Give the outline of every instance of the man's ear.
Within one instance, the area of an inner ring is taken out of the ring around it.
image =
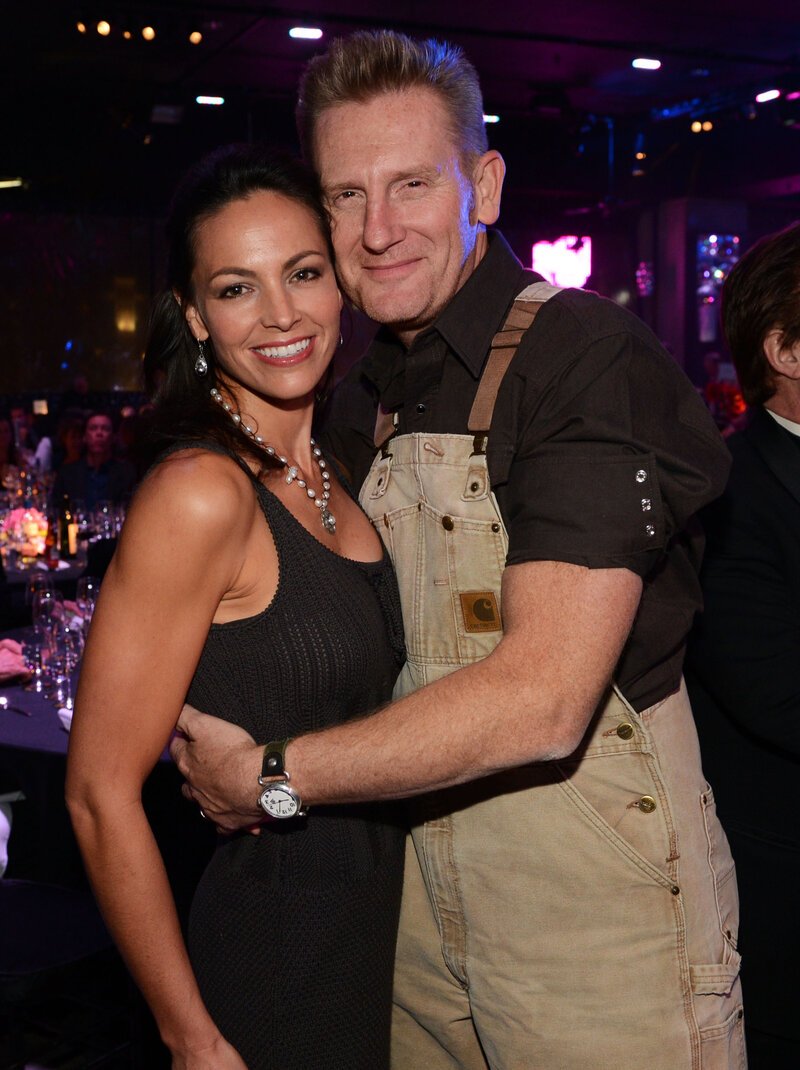
[[[499,217],[502,188],[505,175],[505,163],[500,153],[495,150],[489,150],[480,157],[473,171],[473,207],[471,215],[471,224],[493,225]]]
[[[763,345],[764,353],[774,375],[778,375],[795,380],[800,379],[800,341],[791,346],[783,345],[783,333],[779,328],[774,328],[766,335]]]

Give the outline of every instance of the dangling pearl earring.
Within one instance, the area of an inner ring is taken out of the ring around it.
[[[208,364],[204,352],[205,344],[203,340],[197,339],[198,348],[199,352],[195,361],[194,368],[195,373],[200,377],[204,377],[208,371]]]

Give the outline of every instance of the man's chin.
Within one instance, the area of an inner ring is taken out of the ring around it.
[[[396,333],[402,333],[410,330],[419,331],[429,324],[428,310],[418,302],[413,303],[401,301],[393,301],[388,299],[372,300],[366,298],[362,301],[355,302],[371,319]]]

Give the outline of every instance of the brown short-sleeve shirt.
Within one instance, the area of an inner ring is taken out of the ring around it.
[[[616,671],[617,682],[636,709],[644,709],[679,686],[685,636],[701,600],[697,575],[702,541],[692,519],[697,510],[722,492],[729,467],[728,454],[711,417],[690,382],[644,324],[617,304],[581,290],[566,290],[547,301],[521,343],[500,387],[486,451],[491,481],[509,536],[508,565],[535,560],[559,560],[594,568],[625,567],[644,578],[641,607]],[[523,269],[499,233],[492,233],[485,257],[432,327],[419,335],[408,351],[389,333],[381,330],[365,356],[338,388],[327,423],[327,443],[361,484],[374,454],[372,435],[378,401],[399,415],[399,431],[466,434],[468,416],[490,345],[517,294],[539,276]]]

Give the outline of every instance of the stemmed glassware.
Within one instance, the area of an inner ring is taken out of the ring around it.
[[[54,590],[54,585],[52,577],[46,573],[42,572],[31,572],[27,577],[25,587],[25,604],[32,607],[33,598],[38,591],[45,589]]]
[[[60,604],[63,603],[63,596],[51,586],[40,588],[34,591],[31,602],[31,608],[32,620],[35,630],[48,629],[58,614]]]
[[[77,581],[76,590],[76,604],[84,623],[84,636],[88,629],[94,610],[100,587],[100,579],[92,576],[83,576]]]
[[[81,628],[71,627],[64,618],[54,621],[50,637],[50,656],[48,666],[52,691],[52,700],[57,707],[71,710],[73,706],[72,689],[72,674],[79,662],[83,648],[83,634]]]

